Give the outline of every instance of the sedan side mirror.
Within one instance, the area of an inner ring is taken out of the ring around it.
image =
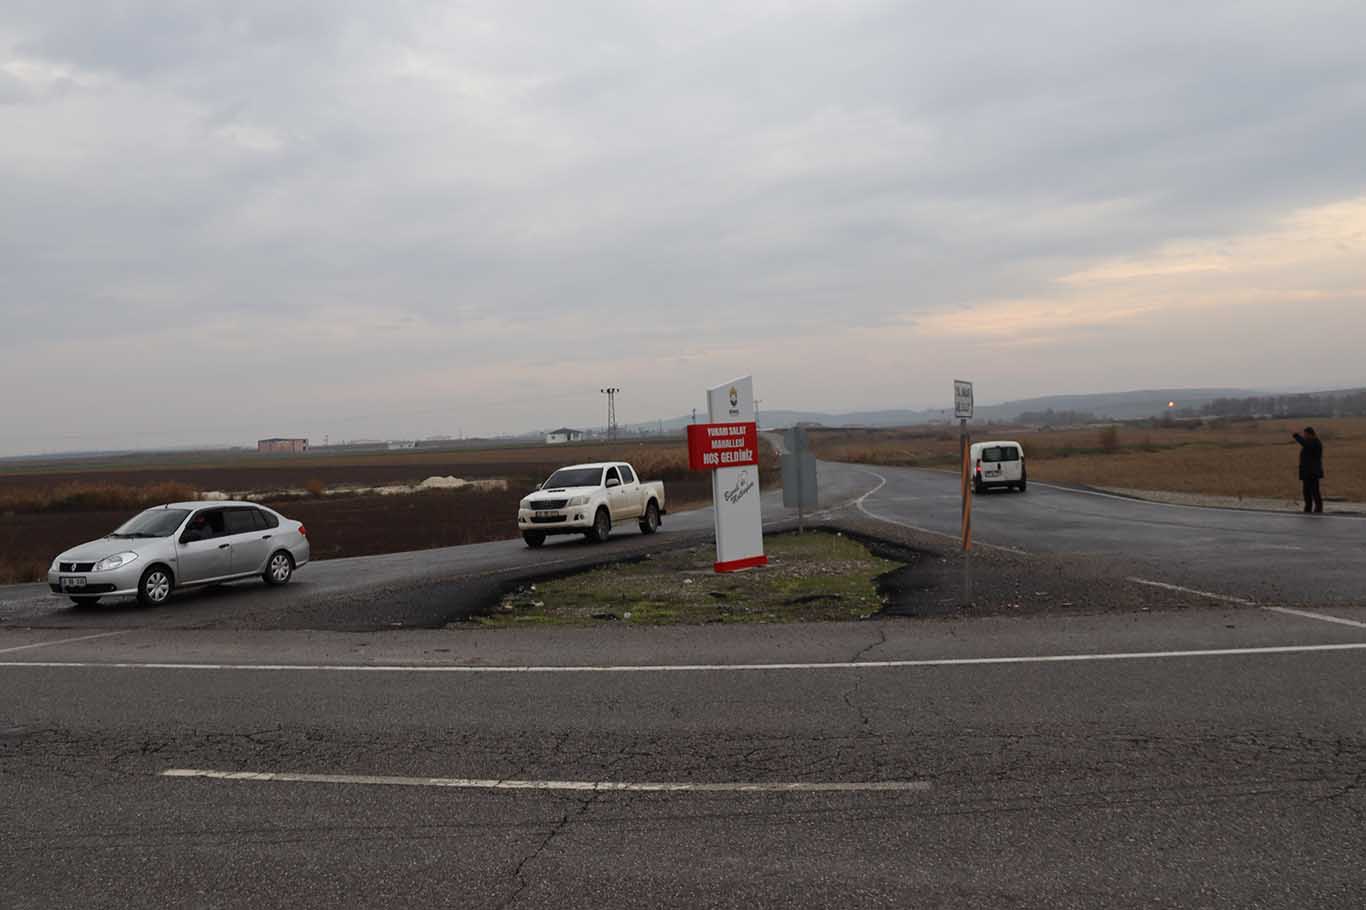
[[[203,538],[198,532],[192,531],[186,531],[180,536],[180,544],[186,544],[202,540]]]

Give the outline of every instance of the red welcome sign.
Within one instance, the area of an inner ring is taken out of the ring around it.
[[[727,467],[737,467],[758,464],[758,444],[757,425],[754,421],[740,423],[694,424],[688,426],[689,462],[691,470],[706,471]]]

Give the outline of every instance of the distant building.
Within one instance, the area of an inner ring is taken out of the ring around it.
[[[561,428],[552,431],[546,434],[545,441],[548,444],[562,444],[582,440],[585,436],[584,432],[568,428]]]
[[[306,453],[309,449],[309,440],[304,438],[270,438],[259,440],[257,446],[258,453],[265,454]]]
[[[388,444],[388,449],[392,451],[413,449],[417,448],[417,441],[390,441]]]

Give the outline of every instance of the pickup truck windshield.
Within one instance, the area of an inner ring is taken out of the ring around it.
[[[556,472],[542,485],[542,489],[552,489],[573,487],[600,486],[602,482],[602,468],[579,468],[577,469],[562,469]]]

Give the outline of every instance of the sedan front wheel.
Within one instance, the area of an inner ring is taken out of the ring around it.
[[[152,566],[145,571],[141,578],[137,595],[140,602],[146,606],[158,606],[163,604],[169,599],[174,587],[174,581],[169,570],[161,566]]]

